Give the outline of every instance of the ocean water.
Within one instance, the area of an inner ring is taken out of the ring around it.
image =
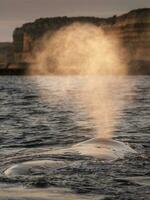
[[[142,199],[146,200],[150,199],[150,77],[146,76],[106,77],[96,77],[105,81],[111,80],[110,91],[119,97],[115,103],[119,105],[120,101],[127,101],[122,111],[116,115],[117,122],[113,135],[113,139],[127,144],[138,153],[127,155],[122,159],[118,159],[112,162],[106,162],[95,157],[82,155],[71,152],[72,153],[60,154],[62,148],[69,148],[73,145],[94,137],[97,128],[91,116],[87,114],[85,102],[78,97],[81,83],[88,81],[86,77],[70,76],[24,76],[20,77],[12,76],[4,76],[0,78],[0,200],[36,200],[40,199],[43,200],[51,199],[53,200],[72,199],[76,200],[93,199],[135,200]],[[40,160],[47,163],[44,165],[34,165],[28,170],[12,176],[5,173],[8,169],[15,165],[27,162],[33,163]],[[55,162],[59,162],[53,167],[49,166],[50,161]],[[122,89],[117,91],[120,80]],[[50,153],[55,151],[59,150],[57,154]],[[82,92],[88,93],[88,88]]]

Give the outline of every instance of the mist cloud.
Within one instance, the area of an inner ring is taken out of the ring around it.
[[[78,93],[76,97],[77,102],[82,102],[85,108],[87,114],[92,120],[95,125],[97,137],[106,138],[112,137],[116,127],[119,122],[117,118],[123,110],[127,102],[123,101],[119,102],[119,95],[124,94],[123,90],[132,89],[129,85],[122,85],[125,83],[117,75],[126,75],[128,72],[127,60],[126,53],[120,42],[112,33],[108,35],[99,27],[89,24],[74,23],[72,25],[62,28],[53,35],[49,34],[45,35],[38,44],[38,49],[32,59],[33,64],[28,72],[32,74],[37,73],[48,75],[50,73],[58,75],[79,75],[76,77],[82,77],[78,82]],[[60,98],[66,98],[68,94],[69,88],[72,84],[73,79],[65,77],[67,81],[63,84],[63,89],[61,92]],[[80,112],[80,108],[76,105],[75,109],[77,113]],[[36,84],[41,88],[43,87],[42,83]],[[108,75],[115,75],[110,80]],[[45,95],[41,91],[41,98]],[[49,94],[47,100],[49,103]]]

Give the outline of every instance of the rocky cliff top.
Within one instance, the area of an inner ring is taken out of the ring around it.
[[[107,18],[87,17],[65,17],[67,16],[62,17],[42,18],[38,19],[31,23],[29,23],[23,24],[23,26],[19,28],[16,28],[13,34],[14,37],[19,35],[25,32],[29,34],[31,37],[36,38],[41,36],[47,31],[50,29],[56,30],[63,26],[64,26],[77,21],[82,22],[92,23],[98,26],[103,25],[119,25],[117,26],[131,24],[136,22],[141,23],[149,22],[150,24],[150,8],[142,8],[144,9],[139,9],[133,10],[127,13],[117,17],[115,14],[113,17]]]

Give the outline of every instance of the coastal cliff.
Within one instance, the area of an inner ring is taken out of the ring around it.
[[[121,41],[124,47],[127,49],[129,57],[129,74],[150,74],[150,15],[150,11],[149,7],[144,9],[140,9],[134,10],[120,16],[115,16],[106,19],[102,18],[88,17],[69,17],[71,18],[66,17],[44,18],[38,19],[34,22],[25,24],[20,28],[16,28],[13,34],[14,58],[14,62],[18,67],[20,63],[28,63],[28,59],[29,59],[34,48],[36,42],[41,38],[48,32],[51,34],[55,33],[58,30],[63,27],[71,24],[75,22],[95,24],[97,27],[101,27],[106,33],[114,33]]]
[[[5,66],[6,68],[6,63],[12,63],[14,62],[14,58],[13,57],[14,51],[13,44],[8,42],[4,42],[0,43],[0,69],[4,68]]]

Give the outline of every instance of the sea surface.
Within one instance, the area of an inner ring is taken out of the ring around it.
[[[111,162],[107,162],[95,157],[82,155],[74,153],[61,154],[61,149],[68,148],[73,145],[91,138],[95,137],[97,126],[86,108],[87,101],[80,99],[81,90],[81,86],[89,82],[89,77],[71,76],[0,76],[0,200],[82,200],[86,200],[90,199],[95,200],[105,199],[110,200],[146,200],[150,199],[150,77],[146,76],[104,77],[100,76],[95,78],[102,80],[105,86],[105,81],[110,81],[111,83],[108,89],[112,96],[117,96],[114,103],[119,106],[121,101],[126,101],[121,113],[116,111],[115,120],[117,120],[112,136],[114,140],[123,142],[128,145],[136,151],[136,153],[127,155],[122,159],[118,159]],[[52,167],[47,165],[35,166],[23,174],[15,175],[7,175],[6,171],[13,166],[25,162],[40,161],[55,161],[59,163]],[[91,90],[88,93],[88,86],[82,93],[82,97],[91,92],[91,102],[94,102]],[[101,91],[102,86],[98,82],[96,89]],[[57,154],[50,153],[55,151],[59,150]],[[110,120],[109,126],[113,124]],[[98,130],[104,125],[101,124]]]

